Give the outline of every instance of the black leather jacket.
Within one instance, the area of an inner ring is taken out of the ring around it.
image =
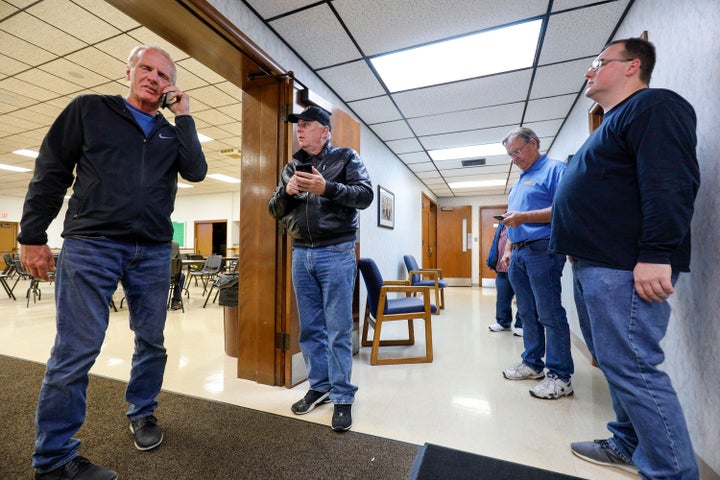
[[[270,214],[282,223],[293,240],[294,246],[319,247],[355,240],[359,222],[358,209],[365,209],[371,204],[374,196],[371,182],[367,171],[358,154],[352,149],[334,147],[328,142],[319,154],[313,156],[301,149],[293,155],[294,161],[287,164],[283,169],[278,186],[268,203]],[[286,186],[295,173],[295,166],[299,163],[312,163],[326,181],[326,189],[323,195],[304,193],[297,195],[289,195],[286,191]]]

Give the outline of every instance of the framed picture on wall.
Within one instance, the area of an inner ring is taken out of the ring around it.
[[[378,184],[378,226],[392,229],[394,228],[395,206],[395,201],[394,194]]]

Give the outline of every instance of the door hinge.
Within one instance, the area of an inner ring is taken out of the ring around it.
[[[284,352],[290,350],[290,337],[289,333],[285,332],[276,332],[275,339],[275,348],[280,350]]]

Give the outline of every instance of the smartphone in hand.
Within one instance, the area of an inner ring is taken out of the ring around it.
[[[308,173],[312,173],[312,164],[308,163],[303,163],[305,164],[300,164],[296,165],[296,171]]]
[[[172,99],[173,100],[168,100],[169,93],[164,93],[162,96],[161,103],[161,107],[164,108],[168,108],[168,106],[176,102],[177,100],[177,96]]]
[[[505,219],[506,218],[501,215],[495,215],[492,217],[498,220],[501,221]]]

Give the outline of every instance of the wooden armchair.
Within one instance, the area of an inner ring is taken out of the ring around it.
[[[424,269],[419,267],[413,255],[405,255],[403,259],[408,272],[408,281],[411,286],[427,286],[432,288],[435,292],[435,301],[441,310],[445,308],[444,299],[444,290],[447,286],[447,282],[443,280],[442,269]]]
[[[372,345],[370,365],[421,363],[431,363],[433,359],[431,314],[437,311],[437,307],[429,302],[429,287],[423,286],[410,286],[404,281],[384,281],[374,261],[367,258],[360,258],[359,263],[359,268],[362,274],[368,292],[362,332],[361,345],[366,346]],[[425,356],[405,357],[378,358],[379,346],[392,346],[415,345],[413,320],[417,318],[423,319],[425,324]],[[402,320],[407,321],[408,333],[408,339],[392,340],[381,340],[381,334],[383,322]],[[387,298],[390,292],[406,293],[406,297],[394,298]],[[368,338],[369,326],[373,328],[374,332],[372,342]],[[421,299],[410,295],[414,293],[424,293]]]

